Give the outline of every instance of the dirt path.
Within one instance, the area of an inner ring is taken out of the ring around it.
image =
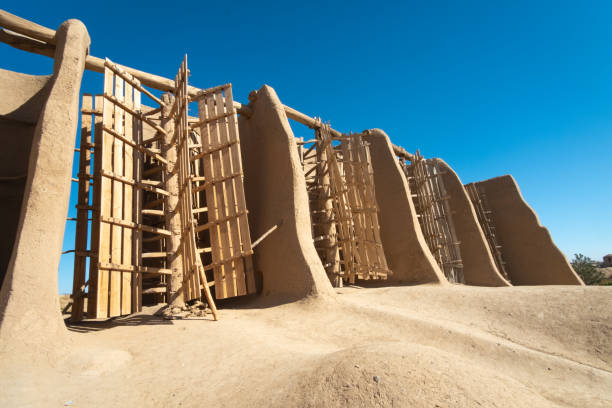
[[[32,367],[3,358],[0,377],[1,406],[60,406],[71,400],[74,407],[111,406],[331,407],[379,406],[448,407],[546,407],[551,406],[612,407],[612,288],[567,287],[480,288],[460,286],[445,288],[423,286],[386,288],[342,288],[334,299],[316,299],[268,308],[222,309],[220,322],[196,320],[170,322],[146,315],[129,317],[102,330],[99,325],[74,327],[69,352],[63,357],[49,354],[49,360]]]

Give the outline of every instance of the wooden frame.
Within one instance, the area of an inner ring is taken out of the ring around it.
[[[200,120],[191,127],[199,129],[200,147],[192,149],[191,161],[197,174],[192,179],[194,184],[193,191],[199,194],[198,201],[206,203],[206,209],[198,212],[196,232],[207,236],[198,236],[198,242],[210,242],[210,258],[203,269],[213,271],[215,297],[219,299],[256,293],[252,256],[253,252],[248,222],[243,180],[242,162],[236,112],[234,108],[231,83],[203,91],[192,100],[197,101]]]
[[[454,283],[464,283],[463,268],[460,250],[460,244],[455,231],[452,214],[447,193],[441,176],[442,172],[434,161],[425,160],[417,150],[413,162],[408,166],[404,165],[404,170],[409,181],[413,200],[423,234],[430,250],[449,282]]]
[[[373,170],[368,146],[360,134],[337,137],[332,136],[330,125],[320,123],[316,125],[315,139],[307,142],[300,140],[298,148],[304,169],[309,196],[314,244],[325,267],[332,284],[340,288],[344,282],[355,283],[355,279],[386,279],[391,272],[388,268],[381,241],[374,187]],[[313,144],[305,151],[305,144]]]

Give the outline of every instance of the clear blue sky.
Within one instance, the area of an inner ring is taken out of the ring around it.
[[[245,102],[250,91],[266,83],[274,87],[284,104],[330,121],[333,127],[345,132],[377,127],[384,129],[396,143],[411,151],[418,149],[427,157],[441,157],[455,169],[465,183],[510,173],[516,178],[528,203],[534,208],[562,251],[571,258],[577,251],[597,259],[612,251],[612,17],[611,1],[514,1],[502,6],[490,1],[355,2],[305,2],[225,1],[119,3],[8,1],[1,8],[54,29],[68,17],[83,20],[92,38],[91,53],[133,67],[173,78],[184,52],[189,55],[192,83],[202,88],[232,81],[236,99]],[[0,44],[0,67],[33,74],[50,73],[51,60],[21,52]],[[65,255],[60,270],[60,292],[70,292],[72,258]],[[81,91],[94,93],[102,91],[102,75],[87,72]],[[66,234],[65,249],[73,248],[71,227]],[[307,128],[296,126],[296,136],[311,136]]]

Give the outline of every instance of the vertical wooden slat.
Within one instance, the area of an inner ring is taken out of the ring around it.
[[[109,275],[110,271],[106,270],[98,269],[98,273],[96,318],[108,317],[109,309]],[[107,223],[99,223],[99,245],[98,254],[100,263],[111,263],[111,225]],[[100,216],[112,217],[113,185],[111,180],[106,177],[100,177]],[[106,169],[112,168],[113,162],[113,136],[107,132],[103,130],[102,135],[101,158],[100,169]],[[103,104],[103,127],[113,129],[113,118],[114,106],[108,99],[104,99]],[[114,93],[113,83],[114,75],[110,69],[105,68],[104,83],[104,93],[110,95]]]
[[[232,87],[230,85],[225,91],[225,106],[233,112],[228,116],[228,140],[238,142],[230,147],[231,155],[231,168],[230,172],[234,174],[241,174],[239,178],[232,179],[233,184],[236,197],[236,211],[240,212],[247,209],[244,187],[244,178],[243,174],[241,150],[239,140],[237,117],[233,103]],[[240,248],[237,250],[244,254],[249,254],[252,252],[251,240],[247,214],[242,212],[238,219]],[[256,292],[252,255],[246,255],[244,258],[244,263],[247,293],[251,294]]]
[[[241,257],[236,259],[242,252],[239,228],[239,221],[237,217],[238,211],[235,198],[235,182],[236,178],[232,177],[232,158],[231,151],[235,145],[220,150],[220,177],[225,179],[219,183],[223,185],[225,200],[225,208],[224,217],[228,219],[226,223],[228,236],[225,245],[228,251],[228,257],[225,259],[234,259],[226,263],[227,267],[231,272],[230,279],[234,281],[234,296],[246,295],[246,281],[244,271],[244,263]],[[215,121],[218,132],[218,139],[219,145],[227,145],[229,141],[238,143],[238,140],[231,140],[228,136],[227,116],[222,119]],[[217,92],[214,99],[216,108],[216,116],[221,116],[226,114],[225,103],[222,92]]]
[[[98,264],[99,256],[98,252],[100,248],[100,219],[101,175],[103,136],[102,132],[103,112],[104,101],[102,95],[95,95],[94,102],[95,111],[100,113],[94,117],[93,137],[94,152],[93,155],[93,169],[92,174],[94,182],[91,206],[92,206],[91,217],[91,236],[90,247],[94,252],[90,255],[89,275],[88,296],[87,313],[88,317],[97,317],[98,313],[98,285],[99,281]]]
[[[120,314],[124,315],[132,312],[132,304],[131,300],[132,290],[132,273],[128,272],[121,272],[121,295]],[[133,236],[137,230],[133,229],[124,228],[122,236],[123,240],[122,245],[122,264],[133,265]],[[133,222],[133,186],[129,184],[123,184],[122,219],[129,222]],[[134,179],[133,159],[133,149],[129,144],[124,144],[123,149],[123,162],[120,174],[130,179]],[[127,139],[134,141],[133,128],[133,116],[124,110],[124,134]],[[125,82],[124,89],[124,102],[127,107],[133,109],[134,105],[133,100],[133,87],[127,82]]]
[[[121,291],[122,275],[128,272],[110,271],[110,290],[109,313],[110,317],[121,315]],[[124,201],[124,183],[117,180],[112,180],[112,218],[123,219]],[[112,225],[111,256],[111,262],[115,264],[122,264],[122,260],[124,229],[121,225]],[[124,143],[120,140],[114,137],[113,146],[113,161],[112,172],[116,174],[123,174]],[[113,131],[121,135],[125,135],[123,122],[125,111],[115,104],[114,109]],[[124,81],[119,76],[115,76],[115,97],[120,101],[125,102],[124,94]]]
[[[92,96],[84,93],[83,98],[82,107],[83,113],[81,117],[81,127],[78,174],[77,219],[76,223],[75,244],[74,272],[72,296],[73,300],[71,320],[75,321],[79,321],[83,318],[84,295],[84,288],[86,276],[86,266],[87,258],[85,254],[87,250],[88,226],[89,210],[86,209],[89,205],[90,185],[90,180],[89,175],[90,171],[91,149],[90,149],[92,126],[92,113],[93,105]]]
[[[142,273],[137,273],[132,275],[132,293],[131,300],[133,313],[142,311]],[[138,230],[134,232],[132,246],[132,264],[139,267],[142,266],[142,230]],[[134,215],[134,221],[138,224],[142,224],[142,215],[141,211],[143,204],[143,190],[134,188],[133,193],[132,211]],[[133,148],[132,152],[133,156],[133,178],[139,183],[142,179],[142,173],[144,164],[143,153]],[[134,141],[139,144],[142,144],[143,136],[142,122],[132,117],[132,127],[134,135]],[[141,110],[141,95],[139,91],[134,91],[134,108],[137,112]]]

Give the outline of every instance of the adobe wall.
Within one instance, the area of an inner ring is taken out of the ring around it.
[[[450,206],[453,212],[452,217],[457,237],[460,242],[460,249],[465,283],[469,285],[486,286],[510,286],[509,282],[500,274],[494,260],[470,199],[460,179],[450,166],[442,160],[437,158],[433,160],[441,171],[441,177],[448,195]]]
[[[2,285],[13,247],[19,219],[18,215],[20,211],[25,187],[30,151],[37,121],[47,96],[51,76],[34,76],[0,69],[0,136],[0,143],[2,147],[0,151],[0,201],[2,208],[0,215],[0,286]]]
[[[382,242],[389,269],[394,273],[387,278],[389,282],[417,284],[415,283],[448,283],[427,246],[418,221],[407,180],[392,149],[392,145],[386,133],[379,129],[372,129],[364,132],[364,139],[370,143],[370,147],[376,194],[376,198],[379,208],[379,219]]]
[[[304,176],[293,134],[282,104],[273,88],[265,85],[252,95],[249,107],[253,114],[248,118],[241,115],[239,119],[240,140],[244,169],[244,183],[252,240],[256,239],[276,224],[279,228],[266,238],[256,247],[254,256],[255,270],[261,272],[263,279],[262,296],[271,301],[293,300],[312,295],[330,295],[334,292],[313,243],[310,221],[309,205]]]
[[[74,144],[78,120],[79,93],[86,55],[90,40],[85,26],[78,20],[69,20],[59,27],[56,37],[57,44],[53,76],[49,81],[49,92],[47,101],[38,93],[46,80],[26,79],[13,85],[27,84],[25,89],[7,90],[3,97],[12,100],[16,107],[22,100],[22,108],[17,108],[31,127],[42,104],[33,134],[25,127],[22,134],[26,138],[32,135],[31,151],[27,163],[27,176],[20,210],[11,214],[19,220],[14,245],[0,294],[0,351],[6,356],[20,354],[13,351],[31,344],[28,349],[44,355],[60,346],[67,332],[61,318],[58,294],[57,274],[69,201]],[[25,170],[25,155],[22,150],[21,157],[14,158],[24,160],[19,165]],[[40,99],[32,99],[30,95],[37,95]]]
[[[541,225],[535,212],[524,200],[517,184],[510,174],[475,183],[484,192],[489,208],[492,212],[491,217],[494,224],[508,275],[514,285],[583,285],[582,281],[574,271],[564,255],[555,245],[548,230]]]

